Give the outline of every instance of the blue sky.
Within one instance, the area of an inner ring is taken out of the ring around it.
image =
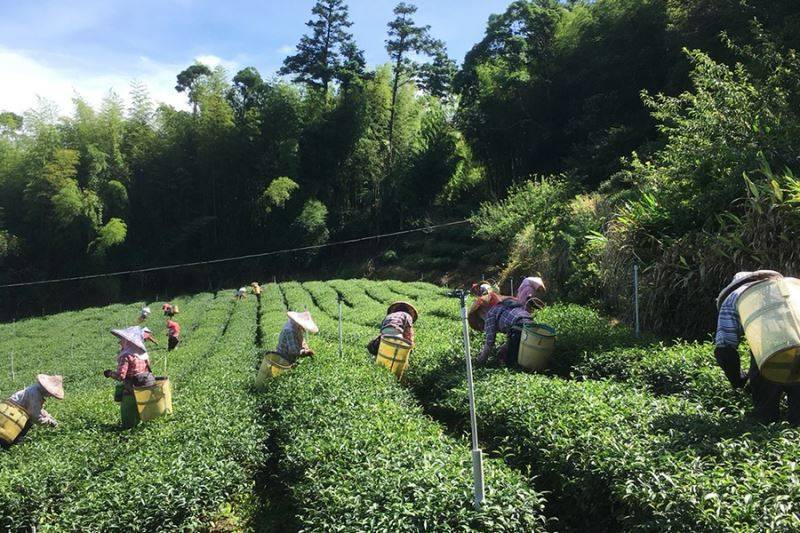
[[[185,97],[174,93],[175,75],[196,59],[212,65],[221,64],[233,73],[244,66],[256,66],[266,77],[274,73],[305,31],[314,0],[274,1],[141,0],[137,1],[93,0],[49,1],[0,0],[0,70],[4,79],[0,83],[0,108],[20,112],[35,105],[37,95],[55,102],[62,114],[71,112],[71,99],[77,91],[95,106],[110,88],[125,96],[131,79],[143,80],[155,99],[184,107]],[[471,46],[482,38],[489,14],[503,12],[511,0],[417,0],[417,23],[431,25],[433,36],[445,40],[451,57],[460,62]],[[353,34],[371,66],[385,62],[386,23],[391,19],[396,0],[349,0]]]

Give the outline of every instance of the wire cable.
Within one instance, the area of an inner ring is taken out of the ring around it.
[[[322,244],[252,254],[240,256],[199,261],[168,265],[112,272],[69,277],[55,279],[13,283],[0,285],[0,289],[19,287],[26,287],[92,279],[114,277],[124,275],[169,270],[198,266],[238,261],[297,252],[316,250],[324,248],[361,242],[388,237],[404,235],[412,233],[433,231],[437,229],[469,223],[468,219],[457,221],[388,233]]]

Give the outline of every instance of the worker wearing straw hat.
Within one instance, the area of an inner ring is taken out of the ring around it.
[[[309,311],[299,312],[290,312],[287,313],[288,319],[280,333],[276,349],[275,351],[292,364],[295,363],[298,358],[306,356],[312,356],[315,354],[308,345],[304,333],[309,332],[313,334],[317,333],[319,330]]]
[[[256,297],[258,302],[260,303],[261,299],[262,288],[258,282],[252,282],[251,285],[251,289],[253,293]]]
[[[737,304],[741,295],[754,284],[767,280],[783,278],[780,273],[769,270],[760,270],[753,272],[739,272],[717,297],[718,321],[715,337],[715,358],[732,387],[736,389],[745,387],[749,381],[754,407],[754,416],[765,423],[777,422],[780,417],[780,405],[783,394],[787,395],[788,421],[794,425],[800,425],[800,385],[776,383],[768,380],[762,376],[754,356],[750,353],[750,366],[748,372],[742,372],[740,355],[738,350],[744,331]]]
[[[522,282],[518,288],[516,298],[519,303],[524,306],[527,310],[536,309],[543,307],[543,303],[540,299],[541,294],[547,290],[541,277],[526,277]]]
[[[146,349],[142,329],[136,326],[123,329],[115,329],[110,332],[119,339],[120,350],[117,355],[117,367],[116,371],[108,370],[103,371],[104,376],[122,382],[124,386],[123,394],[132,395],[134,387],[147,387],[155,385],[156,381],[149,364],[149,356]]]
[[[531,315],[516,299],[508,298],[490,307],[483,306],[473,307],[468,316],[468,322],[472,328],[485,332],[486,338],[484,345],[477,358],[479,364],[485,363],[494,347],[497,333],[505,333],[508,341],[498,349],[498,359],[510,367],[516,367],[521,337],[520,328],[532,322]]]
[[[34,423],[49,426],[56,427],[58,423],[43,407],[47,398],[52,397],[60,400],[64,398],[63,379],[60,375],[37,374],[35,383],[11,395],[6,402],[21,408],[27,413],[28,417],[27,423],[15,440],[10,444],[0,440],[0,446],[6,448],[21,441]]]
[[[401,338],[413,346],[414,342],[414,332],[413,325],[416,321],[418,317],[418,312],[412,304],[403,301],[399,301],[390,305],[386,315],[381,324],[380,334],[367,345],[368,351],[373,355],[377,355],[380,343],[381,337],[392,337]]]
[[[151,313],[151,309],[149,307],[145,306],[140,309],[140,314],[137,320],[139,323],[143,322],[149,317]]]
[[[162,309],[164,316],[171,317],[179,313],[178,306],[168,302],[162,305]]]
[[[235,291],[234,298],[237,300],[241,300],[246,297],[247,289],[246,287],[240,287],[239,289]]]
[[[155,345],[159,345],[153,334],[153,333],[151,329],[147,327],[143,327],[142,330],[142,336],[145,341],[149,341],[155,344]]]

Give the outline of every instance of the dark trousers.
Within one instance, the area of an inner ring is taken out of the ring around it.
[[[786,392],[788,403],[788,409],[787,418],[789,423],[793,425],[800,425],[800,385],[796,384],[789,385],[776,383],[766,380],[760,374],[755,359],[751,356],[751,364],[749,372],[749,378],[754,408],[754,414],[761,421],[765,423],[777,422],[780,418],[780,402],[782,395]]]
[[[168,339],[168,351],[172,351],[176,348],[180,341],[179,341],[178,337],[173,336],[169,336]]]

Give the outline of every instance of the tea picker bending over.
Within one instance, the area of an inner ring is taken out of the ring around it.
[[[473,307],[469,314],[469,323],[475,329],[485,332],[486,338],[485,343],[477,358],[477,362],[481,364],[486,363],[495,345],[497,333],[507,334],[507,342],[498,349],[498,360],[510,367],[516,367],[519,351],[521,336],[520,328],[533,323],[530,313],[516,299],[506,299],[488,308],[484,306]]]
[[[52,397],[60,400],[64,398],[63,379],[61,375],[52,375],[38,374],[36,378],[37,382],[11,395],[2,407],[22,408],[28,416],[27,422],[13,442],[9,443],[0,438],[0,446],[7,448],[11,445],[17,443],[23,439],[34,423],[38,424],[56,427],[58,423],[43,407],[47,398]]]
[[[119,339],[120,350],[117,355],[117,367],[116,371],[106,370],[102,374],[108,378],[112,378],[123,383],[124,387],[123,394],[132,395],[134,387],[147,387],[155,385],[156,381],[150,369],[149,358],[144,342],[145,342],[141,328],[134,326],[123,329],[115,329],[110,332]]]
[[[416,321],[418,317],[418,313],[415,307],[407,302],[399,301],[390,305],[380,327],[380,334],[371,341],[367,346],[369,352],[373,355],[377,355],[380,343],[381,337],[392,337],[401,338],[413,346],[414,342],[414,330],[413,325]]]
[[[310,349],[305,338],[306,331],[313,333],[317,333],[319,329],[308,310],[301,313],[297,312],[287,312],[289,318],[283,327],[279,335],[276,351],[279,354],[293,365],[299,357],[313,356],[314,352]]]
[[[142,329],[141,327],[143,339],[146,341],[150,341],[156,345],[158,345],[158,343],[151,330],[147,327],[143,327]]]
[[[787,394],[788,404],[788,421],[794,425],[800,425],[800,385],[776,383],[768,380],[763,377],[754,356],[750,353],[750,366],[748,372],[742,372],[738,348],[744,332],[738,306],[740,298],[744,292],[755,284],[769,280],[781,279],[782,275],[775,271],[761,270],[753,272],[738,272],[731,282],[717,297],[718,323],[715,338],[715,358],[733,388],[743,388],[749,380],[754,408],[754,415],[763,422],[768,423],[778,421],[780,413],[780,401],[783,394]]]
[[[540,299],[541,293],[546,291],[545,285],[541,277],[526,277],[522,282],[518,288],[516,298],[519,303],[529,310],[541,308],[543,304]]]

